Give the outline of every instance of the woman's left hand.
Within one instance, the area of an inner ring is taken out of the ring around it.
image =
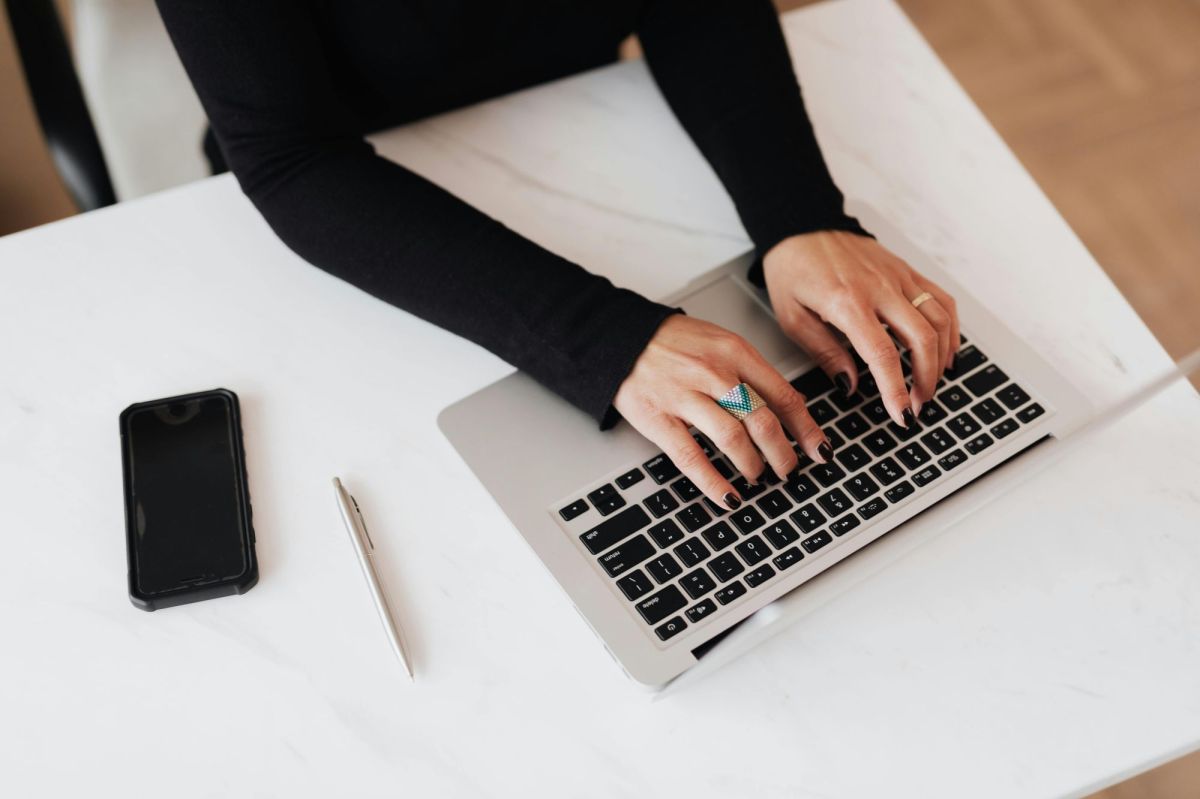
[[[774,247],[764,256],[764,274],[773,307],[784,331],[815,358],[824,371],[852,393],[857,389],[857,370],[849,353],[828,326],[841,330],[869,367],[891,417],[903,427],[910,422],[905,411],[918,415],[921,405],[933,397],[942,372],[951,366],[959,344],[959,324],[955,303],[951,295],[871,238],[844,231],[820,231],[787,238]],[[911,353],[913,384],[911,393],[907,390],[898,351],[882,325],[886,323]],[[927,292],[933,297],[914,308],[912,301]]]

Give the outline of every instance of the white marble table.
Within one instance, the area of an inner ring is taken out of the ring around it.
[[[620,672],[433,425],[439,409],[509,371],[497,358],[310,268],[281,245],[226,176],[0,240],[0,774],[8,796],[171,795],[416,796],[1026,797],[1077,793],[1200,744],[1200,400],[1181,383],[1061,463],[1048,478],[1025,484],[701,683],[655,704]],[[790,13],[785,25],[820,136],[836,176],[852,198],[881,209],[1101,404],[1168,366],[1167,356],[900,12],[885,0],[849,0]],[[667,111],[640,63],[626,63],[424,122],[379,138],[380,149],[476,203],[535,240],[655,297],[748,246],[727,198]],[[241,394],[262,581],[248,595],[145,614],[126,599],[117,412],[131,401],[221,385]],[[381,634],[328,487],[338,472],[361,499],[407,626],[420,679],[408,685]]]

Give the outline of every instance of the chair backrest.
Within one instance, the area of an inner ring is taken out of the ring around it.
[[[69,193],[79,209],[85,211],[116,203],[116,198],[105,160],[73,63],[70,50],[53,0],[4,0],[11,28],[35,111],[54,164]]]

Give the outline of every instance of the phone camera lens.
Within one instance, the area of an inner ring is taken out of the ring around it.
[[[185,403],[172,403],[168,405],[168,413],[173,416],[178,417],[185,416],[187,411]]]

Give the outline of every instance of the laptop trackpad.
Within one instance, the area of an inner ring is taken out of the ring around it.
[[[781,330],[769,309],[769,301],[766,293],[751,284],[738,274],[729,274],[687,296],[679,303],[689,315],[717,324],[743,336],[770,362],[786,375],[798,368],[812,363]]]

